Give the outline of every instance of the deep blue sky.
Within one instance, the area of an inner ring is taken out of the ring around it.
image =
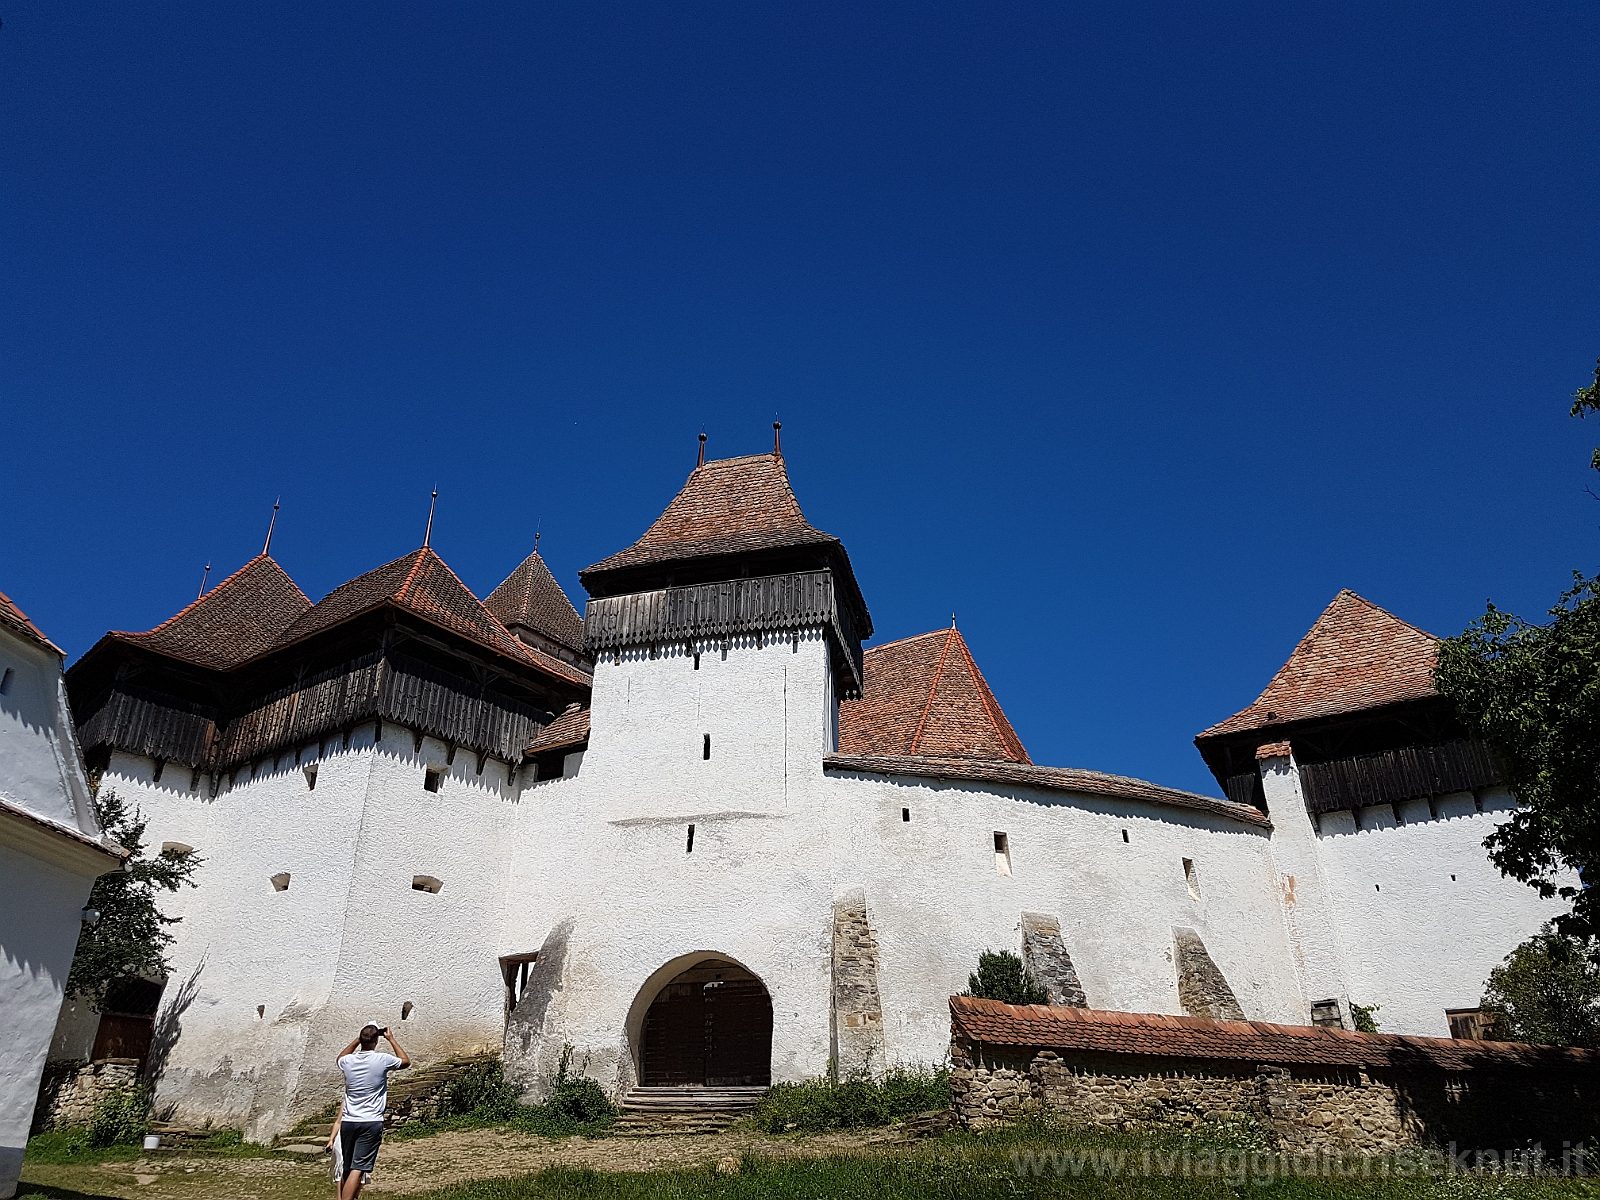
[[[1348,586],[1427,630],[1455,633],[1492,598],[1530,615],[1549,606],[1573,569],[1600,569],[1600,513],[1586,459],[1600,432],[1564,415],[1600,353],[1600,9],[1593,5],[613,5],[144,5],[15,0],[0,14],[0,496],[0,585],[75,657],[107,628],[147,629],[193,598],[208,558],[218,580],[258,550],[274,496],[284,496],[274,555],[312,597],[419,544],[432,485],[442,493],[433,544],[481,596],[530,551],[536,526],[557,576],[581,605],[575,571],[635,539],[684,480],[703,424],[715,457],[766,450],[776,412],[796,489],[811,521],[845,539],[883,641],[947,624],[952,610],[1035,761],[1098,768],[1216,793],[1190,738],[1253,699],[1337,589]]]

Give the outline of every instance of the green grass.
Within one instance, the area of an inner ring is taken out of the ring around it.
[[[1203,1200],[1248,1196],[1274,1200],[1526,1200],[1600,1195],[1600,1187],[1583,1180],[1527,1178],[1497,1174],[1448,1176],[1440,1163],[1418,1177],[1351,1179],[1282,1171],[1279,1162],[1252,1148],[1248,1130],[1192,1138],[1086,1134],[1037,1128],[974,1135],[953,1134],[906,1153],[854,1154],[818,1159],[744,1157],[736,1174],[708,1168],[638,1173],[559,1168],[519,1178],[473,1183],[416,1196],[414,1200],[696,1200],[803,1200],[863,1197],[878,1200],[964,1200],[973,1197],[1102,1197],[1113,1200]],[[1343,1167],[1359,1170],[1360,1160],[1348,1160]]]
[[[837,1082],[824,1077],[796,1083],[778,1083],[762,1098],[752,1117],[755,1127],[767,1133],[810,1133],[883,1126],[900,1117],[950,1107],[949,1069],[941,1067],[893,1067],[880,1078],[849,1078]]]
[[[47,1165],[85,1165],[138,1159],[146,1154],[140,1144],[120,1144],[102,1147],[94,1145],[91,1130],[88,1126],[75,1126],[38,1134],[27,1141],[24,1163]],[[239,1130],[222,1129],[203,1140],[183,1143],[183,1151],[192,1150],[210,1157],[222,1156],[244,1158],[270,1156],[273,1152],[267,1147],[245,1143]]]

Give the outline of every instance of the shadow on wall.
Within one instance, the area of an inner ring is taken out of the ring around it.
[[[206,959],[203,955],[190,975],[176,991],[170,992],[156,1019],[145,1069],[145,1078],[152,1087],[158,1090],[168,1059],[182,1032],[182,1018],[197,997],[199,989],[198,981],[206,965]],[[163,1119],[170,1114],[176,1103],[168,1103]]]
[[[555,993],[561,986],[574,919],[566,918],[557,924],[547,936],[529,973],[526,985],[508,1016],[504,1045],[504,1061],[507,1078],[520,1089],[524,1102],[538,1103],[546,1097],[542,1094],[555,1070],[561,1045],[548,1046],[544,1035],[548,1009]]]

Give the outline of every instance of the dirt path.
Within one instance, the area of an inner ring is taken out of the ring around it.
[[[549,1139],[526,1134],[485,1129],[386,1143],[367,1194],[400,1194],[425,1191],[472,1180],[524,1175],[553,1166],[582,1166],[611,1171],[640,1171],[713,1165],[723,1159],[753,1152],[772,1157],[817,1157],[869,1148],[891,1153],[906,1144],[886,1129],[785,1139],[742,1130],[712,1135],[596,1139]],[[226,1196],[233,1200],[327,1200],[332,1190],[328,1158],[281,1154],[268,1158],[219,1158],[151,1156],[132,1161],[80,1166],[25,1165],[18,1197],[23,1200],[31,1195],[156,1200],[197,1200],[201,1196]]]

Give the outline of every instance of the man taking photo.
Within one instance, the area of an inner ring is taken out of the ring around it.
[[[345,1098],[329,1142],[330,1147],[339,1139],[343,1155],[344,1173],[337,1192],[341,1200],[355,1200],[362,1188],[366,1175],[374,1169],[383,1131],[389,1072],[410,1066],[410,1059],[387,1028],[370,1021],[336,1059],[345,1081]],[[377,1051],[376,1046],[380,1035],[386,1039],[396,1053]]]

